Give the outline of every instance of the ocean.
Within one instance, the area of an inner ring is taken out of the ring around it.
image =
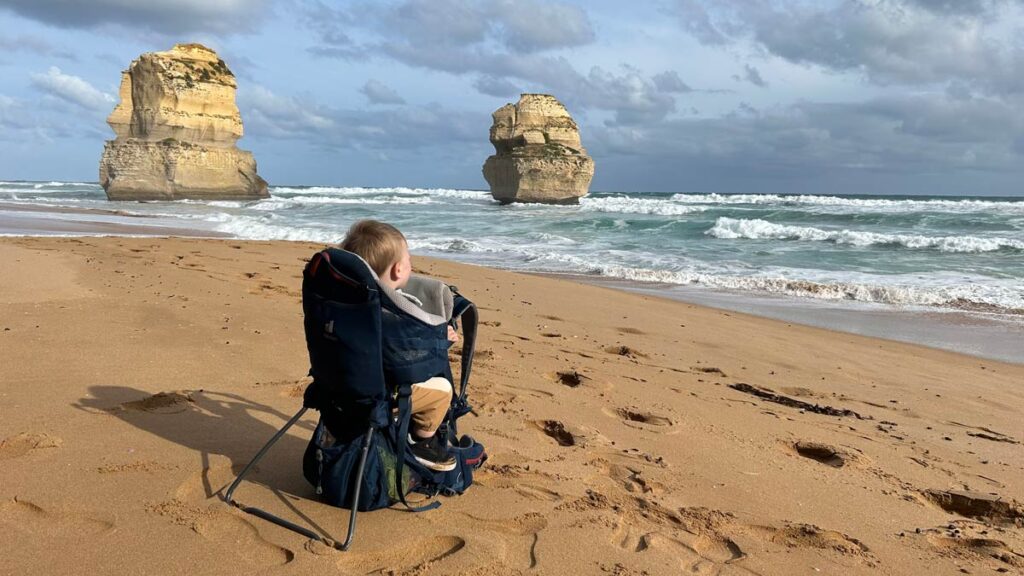
[[[625,281],[640,288],[778,302],[881,311],[951,312],[1008,324],[1011,330],[1024,331],[1024,198],[741,194],[591,193],[576,206],[500,205],[485,191],[449,189],[373,188],[311,186],[271,187],[271,198],[252,202],[200,201],[109,203],[98,184],[67,182],[0,182],[0,216],[40,219],[39,225],[0,234],[58,234],[62,228],[48,228],[41,219],[117,224],[121,233],[146,235],[154,225],[246,239],[304,240],[327,243],[339,241],[352,221],[371,217],[395,224],[406,234],[413,253],[518,271],[580,275],[590,280]]]

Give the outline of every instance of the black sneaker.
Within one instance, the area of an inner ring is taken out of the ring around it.
[[[439,437],[435,435],[429,438],[416,441],[410,436],[411,450],[417,461],[424,466],[432,470],[439,471],[450,471],[454,469],[456,465],[455,459],[442,444]]]

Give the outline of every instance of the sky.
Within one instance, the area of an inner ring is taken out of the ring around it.
[[[238,147],[253,151],[261,175],[273,185],[394,186],[487,189],[480,167],[494,149],[487,140],[492,112],[526,92],[550,93],[563,102],[579,124],[583,143],[596,162],[591,190],[637,192],[1024,195],[1024,0],[660,0],[625,2],[613,0],[0,0],[0,179],[95,181],[104,141],[114,137],[105,120],[115,106],[121,71],[143,52],[167,50],[177,43],[200,42],[216,50],[238,78],[237,100],[246,132]]]

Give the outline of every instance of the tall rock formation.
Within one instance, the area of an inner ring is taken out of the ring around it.
[[[110,200],[233,199],[263,198],[268,196],[267,183],[257,174],[255,160],[250,152],[237,149],[235,143],[243,134],[242,122],[235,102],[236,78],[214,51],[199,44],[179,44],[169,51],[143,54],[122,73],[120,101],[107,120],[117,139],[106,142],[100,164],[99,179]]]
[[[552,96],[544,94],[522,94],[517,104],[507,104],[493,113],[493,124],[490,130],[490,139],[497,153],[487,158],[483,168],[483,175],[490,185],[492,196],[503,203],[530,202],[557,204],[576,204],[579,197],[586,195],[594,172],[594,163],[581,144],[577,125],[562,104]]]

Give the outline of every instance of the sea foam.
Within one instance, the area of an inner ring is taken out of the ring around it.
[[[892,234],[851,230],[830,230],[811,227],[778,224],[759,219],[739,219],[720,217],[706,234],[721,239],[761,239],[823,241],[856,246],[898,246],[913,249],[936,249],[943,252],[977,253],[1010,249],[1015,250],[1024,250],[1024,241],[997,237],[961,236],[948,236],[940,237],[905,234]]]

